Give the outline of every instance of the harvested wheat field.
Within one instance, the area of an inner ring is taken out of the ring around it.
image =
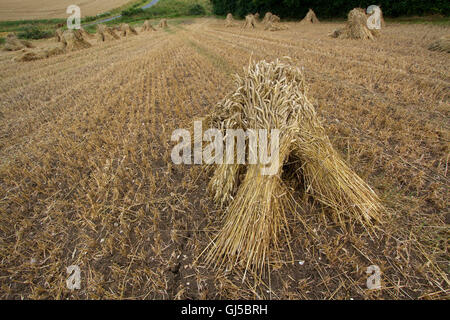
[[[38,19],[61,18],[67,18],[66,10],[68,6],[75,4],[79,6],[84,16],[92,16],[121,6],[130,2],[130,0],[96,0],[75,2],[72,0],[42,0],[38,1],[30,0],[23,0],[19,1],[15,0],[2,0],[0,8],[0,21],[9,20],[23,20]]]
[[[0,260],[0,299],[383,299],[441,299],[449,296],[448,205],[449,117],[450,58],[447,52],[429,50],[429,45],[449,33],[447,27],[389,24],[374,41],[331,38],[329,34],[345,25],[322,21],[318,24],[284,23],[288,29],[272,32],[257,28],[227,28],[223,20],[211,18],[173,22],[159,32],[143,32],[111,41],[86,40],[91,45],[36,61],[11,61],[22,52],[0,51]],[[283,157],[277,178],[256,177],[252,167],[219,176],[220,165],[175,165],[171,159],[173,130],[184,128],[192,132],[195,120],[204,120],[218,114],[217,105],[226,111],[241,105],[241,117],[226,115],[213,120],[225,127],[235,121],[269,127],[281,121],[290,130],[282,139]],[[80,290],[68,290],[66,267],[78,265],[82,274]],[[377,265],[381,271],[381,289],[367,289],[367,267]],[[256,97],[266,97],[261,115],[245,118],[254,111],[249,103]],[[224,180],[231,181],[227,190],[213,183]],[[251,197],[263,199],[266,191],[271,201],[252,202]],[[38,48],[44,47],[55,39],[35,42]],[[239,205],[260,203],[245,212]],[[285,114],[301,115],[302,119],[282,118]],[[241,223],[240,218],[267,224]],[[240,230],[230,228],[230,223],[239,223]],[[278,101],[281,107],[273,109],[272,101]],[[270,110],[271,117],[265,118],[264,110]],[[251,234],[262,235],[261,242]]]

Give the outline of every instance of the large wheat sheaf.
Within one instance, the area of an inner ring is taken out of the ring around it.
[[[216,203],[224,209],[223,226],[206,250],[206,260],[216,266],[225,266],[229,269],[238,266],[257,272],[262,272],[272,253],[280,251],[280,244],[290,238],[287,217],[287,212],[294,212],[294,198],[283,180],[283,170],[292,170],[303,186],[306,193],[318,201],[331,208],[336,218],[343,226],[350,221],[357,221],[366,228],[372,228],[375,221],[381,221],[381,205],[378,197],[360,177],[350,169],[334,149],[307,95],[305,80],[302,71],[286,62],[278,60],[273,62],[262,61],[250,64],[243,76],[236,76],[235,84],[236,89],[217,105],[212,114],[204,121],[212,127],[219,128],[226,137],[226,129],[261,130],[280,129],[278,170],[276,175],[263,175],[261,169],[265,165],[255,164],[224,164],[216,166],[209,185],[209,189]],[[289,163],[295,163],[295,167],[285,165]],[[250,145],[246,139],[247,153]]]

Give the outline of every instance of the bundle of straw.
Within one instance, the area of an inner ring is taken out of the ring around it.
[[[317,17],[315,13],[312,9],[309,9],[309,10],[305,17],[299,22],[302,24],[315,24],[320,23],[320,22]]]
[[[264,24],[271,22],[277,23],[280,22],[280,17],[271,13],[272,12],[267,12],[264,17],[262,21],[263,25]]]
[[[159,24],[159,28],[168,28],[168,26],[167,19],[162,19]]]
[[[430,43],[429,50],[436,51],[445,52],[450,53],[450,35],[445,35],[431,44]]]
[[[91,47],[91,45],[84,37],[82,31],[81,31],[77,29],[71,29],[63,32],[60,36],[57,32],[57,38],[64,46],[64,50],[67,52],[74,51]]]
[[[136,30],[131,26],[129,24],[123,23],[120,26],[121,35],[122,37],[126,37],[132,35],[136,35],[138,34]]]
[[[15,34],[11,33],[7,35],[4,48],[5,51],[16,51],[21,50],[25,48],[34,48],[34,47],[29,41],[18,39]]]
[[[117,39],[121,39],[120,38],[115,32],[113,29],[103,24],[99,24],[98,26],[97,24],[97,37],[98,41],[103,42]]]
[[[49,58],[56,55],[64,54],[65,50],[63,46],[58,46],[52,48],[35,51],[31,51],[23,50],[23,54],[19,56],[14,58],[14,61],[25,62],[39,60]]]
[[[275,31],[286,30],[289,28],[285,25],[280,23],[271,22],[265,23],[264,30]]]
[[[236,89],[217,105],[213,112],[205,121],[208,125],[219,129],[225,134],[227,129],[257,130],[262,129],[280,129],[279,154],[279,162],[271,165],[276,166],[277,174],[270,176],[262,175],[262,164],[226,164],[218,165],[209,184],[209,188],[216,203],[225,208],[224,227],[209,245],[206,260],[217,267],[226,265],[230,269],[237,265],[261,273],[273,252],[279,252],[280,235],[284,235],[288,244],[290,238],[286,216],[286,212],[293,212],[293,198],[282,177],[284,165],[289,161],[297,164],[296,172],[303,181],[306,193],[331,208],[343,226],[350,220],[356,220],[366,227],[373,227],[373,220],[380,220],[381,205],[377,196],[363,180],[347,166],[333,147],[308,97],[303,73],[298,69],[278,60],[270,63],[263,61],[249,65],[243,77],[236,76]],[[246,152],[250,153],[248,140],[246,140]]]
[[[348,17],[347,23],[345,27],[335,30],[331,35],[331,37],[345,39],[366,39],[373,40],[380,34],[378,30],[369,30],[367,26],[367,16],[364,9],[359,8],[355,8],[349,12]]]
[[[56,28],[55,34],[56,42],[62,42],[63,40],[63,36],[62,36],[64,32],[64,30],[60,28],[58,28],[57,30]]]
[[[287,26],[280,24],[280,18],[270,12],[267,12],[262,22],[265,30],[274,31],[284,30],[288,29]]]
[[[145,20],[141,29],[141,31],[156,31],[156,30],[152,25],[150,21],[151,20]]]
[[[226,17],[226,27],[231,27],[235,26],[235,24],[233,16],[231,13],[228,13]]]
[[[245,22],[243,26],[243,28],[250,28],[252,29],[256,27],[256,21],[255,17],[251,14],[250,14],[245,17]]]

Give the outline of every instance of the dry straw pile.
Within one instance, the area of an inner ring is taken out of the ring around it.
[[[245,17],[245,21],[243,27],[245,29],[252,29],[256,27],[256,20],[253,14],[250,14]]]
[[[435,51],[444,52],[450,53],[450,35],[448,35],[441,37],[441,38],[434,42],[429,46],[429,50]]]
[[[269,22],[265,24],[264,28],[265,30],[274,31],[286,30],[289,28],[286,25],[278,23],[273,22]]]
[[[74,30],[67,30],[62,33],[63,34],[57,35],[57,39],[59,39],[59,42],[63,43],[64,47],[64,50],[68,52],[87,48],[91,47],[91,45],[85,38],[82,31],[77,29],[72,29]]]
[[[42,59],[46,58],[44,57],[46,56],[42,53],[44,52],[38,52],[28,51],[24,49],[23,51],[22,49],[23,54],[21,56],[14,58],[14,61],[18,61],[23,62],[32,61]]]
[[[146,20],[143,24],[143,25],[141,29],[141,31],[156,31],[156,29],[154,28],[149,20]]]
[[[159,24],[159,28],[167,28],[168,26],[167,19],[162,19]]]
[[[315,24],[320,23],[316,15],[312,9],[309,9],[309,10],[305,17],[299,22],[302,24]]]
[[[23,54],[20,56],[15,58],[14,61],[18,61],[23,62],[32,61],[49,58],[49,57],[62,54],[66,52],[65,51],[63,47],[53,47],[55,48],[46,49],[38,51],[32,51],[22,50]]]
[[[364,9],[359,8],[355,8],[349,12],[348,17],[347,25],[343,28],[336,30],[330,35],[335,38],[348,39],[368,39],[372,40],[378,35],[379,31],[377,30],[372,30],[368,29],[367,24],[367,16],[365,13]]]
[[[138,34],[136,30],[131,26],[125,23],[122,23],[120,26],[120,30],[122,38],[123,37],[128,37],[126,36],[136,35]]]
[[[272,14],[271,12],[267,12],[264,17],[262,23],[265,24],[270,22],[275,23],[276,23],[280,22],[280,18],[276,15]]]
[[[89,39],[95,37],[89,33],[83,28],[82,27],[79,29],[67,30],[77,34],[77,38],[81,38],[84,40]],[[55,38],[57,42],[61,42],[64,43],[63,37],[64,31],[64,30],[60,28],[55,31]]]
[[[287,26],[280,24],[280,18],[270,12],[267,12],[262,22],[265,30],[274,31],[284,30],[288,29]]]
[[[61,29],[57,29],[55,35],[57,42],[61,42],[65,51],[73,51],[77,50],[91,47],[91,44],[86,40],[84,35],[82,31],[77,29],[62,31]]]
[[[232,14],[230,13],[228,13],[226,17],[225,26],[228,27],[232,27],[236,25],[235,21]]]
[[[98,26],[97,24],[97,30],[96,37],[97,35],[97,40],[101,42],[109,41],[119,39],[121,38],[116,34],[114,30],[107,26],[103,24],[99,24]]]
[[[32,48],[34,47],[29,41],[23,40],[17,38],[16,35],[11,33],[7,35],[4,48],[5,51],[16,51],[21,50],[25,48]]]
[[[18,61],[22,62],[39,60],[62,54],[68,52],[91,47],[91,44],[84,39],[92,37],[82,28],[80,29],[68,30],[64,31],[61,29],[57,29],[55,33],[55,38],[58,43],[58,45],[54,47],[46,48],[42,49],[38,49],[34,51],[30,51],[23,49],[20,56],[14,58],[14,61]],[[34,48],[31,45],[27,48]]]
[[[55,36],[56,42],[62,42],[62,38],[63,40],[62,36],[64,32],[61,28],[58,28],[55,32]]]
[[[304,192],[319,202],[331,208],[336,222],[345,227],[356,221],[371,231],[374,220],[379,221],[382,207],[377,196],[365,182],[347,166],[338,153],[333,148],[310,100],[308,99],[304,77],[300,70],[277,60],[270,63],[263,61],[252,64],[247,68],[243,77],[236,76],[235,84],[236,90],[223,99],[205,121],[211,127],[220,128],[225,135],[226,129],[257,129],[280,129],[279,154],[279,164],[273,164],[279,172],[272,176],[262,175],[261,171],[262,165],[224,164],[216,167],[209,185],[210,190],[216,203],[226,208],[223,227],[207,249],[206,261],[217,266],[225,266],[230,269],[237,266],[257,272],[262,272],[271,255],[280,252],[280,236],[284,236],[288,244],[290,239],[286,213],[293,212],[296,202],[284,177],[290,176],[304,186]],[[247,152],[249,147],[248,138],[246,142]]]

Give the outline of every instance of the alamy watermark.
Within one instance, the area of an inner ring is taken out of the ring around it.
[[[381,15],[382,13],[380,7],[379,7],[375,5],[372,5],[367,8],[366,12],[370,15],[367,20],[367,25],[368,29],[372,30],[377,29],[375,30],[380,30],[381,28]]]
[[[381,272],[380,268],[376,265],[372,265],[367,268],[366,273],[371,275],[367,278],[366,284],[368,289],[376,290],[377,289],[381,289]]]
[[[193,162],[192,159],[192,141],[190,132],[185,129],[178,129],[172,132],[171,142],[179,142],[172,150],[171,157],[174,164],[214,164],[257,164],[262,165],[261,170],[261,175],[276,175],[279,169],[279,141],[280,131],[277,129],[249,129],[244,131],[243,129],[226,129],[224,137],[221,130],[215,128],[211,128],[203,132],[202,121],[194,121]],[[203,142],[209,143],[203,148]],[[269,152],[269,143],[270,145],[270,155]]]
[[[78,29],[82,28],[81,27],[81,10],[79,6],[75,5],[70,5],[69,7],[68,5],[66,12],[67,14],[71,14],[67,19],[67,26],[69,30]]]
[[[66,285],[68,289],[73,290],[77,290],[81,289],[81,271],[78,265],[72,265],[68,267],[67,267],[66,271],[69,276],[66,281]]]

